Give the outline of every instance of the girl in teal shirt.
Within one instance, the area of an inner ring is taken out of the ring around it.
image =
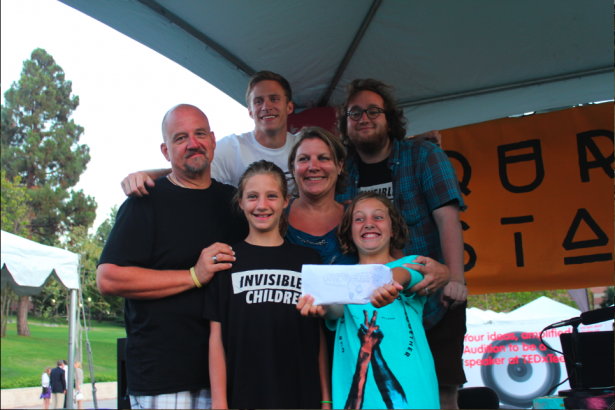
[[[356,197],[345,213],[338,233],[343,249],[350,252],[358,252],[360,264],[385,264],[392,268],[394,283],[378,288],[371,297],[371,305],[344,305],[312,306],[313,299],[308,295],[301,299],[297,307],[305,316],[324,316],[329,327],[336,330],[334,361],[332,378],[333,394],[333,408],[439,408],[438,386],[433,360],[422,324],[422,316],[425,297],[407,291],[422,279],[422,274],[401,266],[405,263],[411,263],[417,256],[409,256],[396,260],[390,255],[391,249],[402,249],[407,235],[407,227],[401,215],[387,198],[373,193],[365,193]]]

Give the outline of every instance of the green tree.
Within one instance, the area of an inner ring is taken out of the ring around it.
[[[6,173],[3,169],[1,172],[1,229],[8,232],[24,237],[28,236],[29,214],[29,208],[28,204],[29,198],[29,194],[27,188],[21,184],[21,176],[15,176],[11,182],[6,177]]]
[[[21,185],[19,176],[14,177],[12,182],[6,179],[5,171],[1,170],[1,230],[8,232],[24,237],[28,235],[28,227],[29,222],[28,215],[29,214],[28,201],[29,197],[27,188]],[[8,314],[10,306],[14,298],[14,294],[8,285],[2,290],[1,305],[2,305],[0,323],[0,337],[6,337],[6,330]]]
[[[520,307],[542,296],[545,296],[559,302],[576,308],[576,305],[566,290],[552,290],[548,291],[522,292],[474,295],[468,297],[468,308],[475,307],[484,310],[492,310],[496,312],[503,312],[507,313]]]
[[[102,296],[98,291],[97,285],[95,279],[96,273],[94,270],[92,278],[93,279],[87,296],[94,301],[100,298],[104,300],[106,304],[98,303],[94,305],[95,309],[100,313],[99,320],[103,314],[115,316],[119,317],[123,317],[124,307],[124,298],[117,296]],[[107,219],[99,226],[93,239],[100,248],[100,252],[96,258],[96,266],[98,261],[111,231],[115,223],[118,210],[118,206],[113,206]]]
[[[605,308],[610,306],[613,305],[614,301],[614,287],[610,286],[612,287],[607,287],[605,290],[603,299],[600,305],[601,308]]]
[[[2,108],[2,168],[10,181],[18,175],[30,191],[32,216],[29,228],[32,239],[48,244],[55,244],[58,238],[74,226],[90,226],[95,218],[96,202],[81,191],[72,191],[90,159],[88,145],[78,143],[84,129],[69,118],[79,104],[79,98],[72,95],[72,83],[66,80],[63,70],[45,50],[37,49],[32,52],[31,59],[25,61],[20,79],[5,94],[5,104]]]
[[[101,247],[105,247],[104,246],[113,227],[114,226],[118,210],[117,205],[112,207],[110,213],[108,217],[98,228],[96,234],[96,239]]]
[[[67,249],[80,255],[80,269],[81,289],[86,309],[86,311],[91,312],[96,316],[100,323],[105,316],[115,316],[122,313],[123,302],[122,298],[102,296],[98,291],[96,280],[97,265],[103,248],[96,235],[89,235],[83,227],[77,227],[70,232],[68,236]]]
[[[95,218],[96,204],[94,199],[79,191],[72,190],[90,159],[89,150],[86,144],[78,145],[84,130],[70,118],[79,103],[79,98],[72,95],[72,83],[66,80],[64,71],[45,50],[39,48],[33,51],[30,59],[24,62],[20,78],[5,94],[5,104],[1,109],[1,164],[9,181],[19,176],[29,191],[28,238],[50,245],[57,243],[60,236],[77,226],[90,227]],[[21,297],[18,318],[18,335],[29,335],[27,324],[27,298]]]

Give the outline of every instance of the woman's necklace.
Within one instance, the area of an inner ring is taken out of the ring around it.
[[[180,182],[177,178],[172,172],[171,174],[167,175],[167,179],[172,183],[177,186],[185,188],[190,189],[190,188]]]

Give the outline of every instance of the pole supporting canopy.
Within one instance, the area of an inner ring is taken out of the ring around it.
[[[252,76],[256,71],[249,66],[244,62],[206,35],[189,24],[184,20],[167,9],[163,7],[153,0],[137,0],[142,4],[171,22],[181,28],[195,38],[218,53],[232,64],[249,76]]]
[[[415,100],[408,99],[399,101],[398,105],[402,108],[447,101],[497,92],[510,90],[540,85],[561,81],[576,79],[613,72],[615,68],[615,65],[601,68],[566,74],[545,78],[498,86],[468,91],[437,97]]]
[[[347,66],[355,52],[379,7],[383,0],[374,0],[365,18],[347,51],[335,74],[335,75],[325,94],[322,98],[319,104],[320,107],[325,107],[329,102],[330,98],[338,83]]]

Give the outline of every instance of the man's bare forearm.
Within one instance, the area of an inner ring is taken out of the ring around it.
[[[445,265],[449,268],[452,280],[464,285],[464,262],[463,235],[461,225],[459,219],[459,207],[455,204],[436,209],[433,214],[439,232],[442,251]]]
[[[97,270],[97,283],[99,291],[103,295],[108,295],[119,296],[131,299],[157,299],[181,293],[195,287],[195,284],[192,278],[189,270],[167,270],[163,271],[134,267],[123,267],[111,264],[100,264]]]
[[[165,169],[155,169],[142,171],[144,172],[153,180],[155,180],[161,177],[168,175],[172,172],[172,169],[169,168]]]

